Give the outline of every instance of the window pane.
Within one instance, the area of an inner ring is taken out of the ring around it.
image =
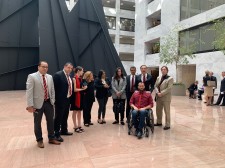
[[[190,0],[190,10],[189,8],[190,12],[190,17],[194,16],[200,13],[201,12],[200,8],[201,10],[200,5],[200,0]]]
[[[213,44],[212,44],[215,38],[215,32],[212,27],[212,25],[207,25],[200,28],[200,30],[201,44],[200,42],[201,50],[202,51],[212,50],[214,49]]]
[[[130,31],[134,32],[135,28],[135,21],[136,20],[132,19],[121,18],[120,21],[121,27],[120,25],[120,30],[126,31]]]
[[[114,29],[115,31],[116,27],[116,17],[106,16],[106,18],[105,16],[106,20],[108,28],[109,29]]]
[[[200,51],[200,43],[199,45],[200,33],[199,28],[192,30],[189,31],[189,35],[188,52],[195,52],[193,53]]]
[[[188,0],[181,0],[180,2],[181,4],[180,9],[181,7],[180,11],[181,9],[180,18],[181,16],[180,20],[183,20],[189,17],[188,12]]]

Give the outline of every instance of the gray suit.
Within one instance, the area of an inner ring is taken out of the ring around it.
[[[34,73],[30,74],[29,73],[28,78],[26,84],[26,88],[27,88],[26,92],[27,100],[27,106],[29,107],[33,106],[34,108],[39,109],[43,106],[44,98],[44,89],[42,79],[39,72]],[[47,74],[46,75],[47,78],[48,94],[52,105],[54,105],[55,101],[55,93],[53,80],[51,75]]]
[[[48,99],[44,101],[44,96],[45,96],[44,92],[43,79],[40,73],[38,72],[28,75],[28,76],[26,84],[27,90],[26,89],[27,105],[28,107],[32,107],[36,109],[38,109],[33,113],[34,119],[34,130],[37,142],[38,141],[42,141],[43,139],[42,135],[41,122],[43,114],[44,112],[47,121],[48,137],[50,139],[54,139],[54,110],[53,106],[55,101],[55,94],[53,80],[51,75],[46,74],[46,80],[48,91]]]
[[[172,77],[168,77],[161,83],[160,88],[159,86],[160,82],[162,77],[160,77],[162,76],[158,77],[155,84],[155,88],[157,89],[159,87],[160,89],[160,93],[162,94],[162,97],[157,97],[157,94],[156,97],[156,106],[157,122],[158,124],[162,124],[162,112],[164,108],[165,116],[165,125],[166,127],[170,127],[170,113],[171,95],[171,89],[173,85],[173,81],[174,81]]]

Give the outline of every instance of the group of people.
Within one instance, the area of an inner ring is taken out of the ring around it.
[[[164,130],[170,129],[170,113],[171,91],[173,83],[173,78],[168,75],[168,69],[165,65],[161,68],[162,76],[159,76],[155,82],[150,74],[147,73],[147,65],[140,66],[141,74],[136,76],[136,67],[133,66],[129,69],[131,74],[125,77],[121,68],[117,68],[114,75],[111,80],[107,78],[104,70],[100,70],[96,79],[91,71],[86,71],[84,74],[84,69],[78,65],[75,69],[71,63],[66,63],[62,71],[56,72],[53,76],[47,74],[48,68],[48,63],[44,61],[40,61],[37,72],[28,75],[26,84],[27,106],[27,111],[33,113],[34,119],[34,130],[38,147],[44,148],[41,125],[42,117],[44,112],[46,117],[49,143],[58,145],[65,140],[61,137],[62,135],[69,136],[74,133],[68,131],[68,125],[67,123],[69,111],[73,111],[72,117],[74,132],[81,133],[85,131],[81,125],[82,110],[83,112],[83,125],[87,127],[94,124],[91,121],[91,109],[96,97],[99,106],[98,111],[98,118],[97,123],[102,124],[106,123],[105,117],[108,98],[112,96],[113,102],[113,109],[115,116],[115,121],[111,124],[118,124],[125,125],[124,119],[125,107],[125,103],[127,100],[126,111],[127,122],[130,115],[131,107],[132,109],[132,118],[139,138],[142,136],[143,120],[146,114],[146,110],[153,108],[153,99],[151,94],[154,89],[156,90],[156,98],[155,96],[156,106],[157,122],[154,126],[162,126],[162,113],[164,108],[166,121]],[[140,112],[141,119],[139,123],[137,122],[135,116]],[[74,75],[71,74],[74,68]]]
[[[198,99],[201,100],[202,100],[202,94],[204,93],[205,98],[205,102],[207,106],[218,105],[220,105],[221,101],[223,101],[222,102],[221,106],[225,106],[225,72],[224,70],[221,74],[222,78],[220,87],[220,91],[219,96],[215,104],[213,104],[214,102],[214,94],[215,90],[217,87],[217,79],[214,75],[213,77],[213,73],[214,72],[206,70],[208,71],[205,71],[205,75],[203,78],[203,85],[202,87],[198,89],[198,81],[196,81],[192,84],[190,86],[188,89],[189,91],[189,98],[194,98],[195,100],[197,93],[198,95]]]

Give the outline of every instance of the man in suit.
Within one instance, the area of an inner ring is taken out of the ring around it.
[[[54,132],[54,110],[53,106],[55,101],[55,92],[54,87],[53,80],[51,75],[47,74],[48,68],[48,63],[44,61],[41,61],[38,66],[38,71],[34,73],[28,75],[28,76],[26,84],[27,91],[26,89],[27,108],[28,112],[33,113],[34,119],[34,130],[37,142],[38,147],[43,148],[44,148],[44,146],[42,134],[41,123],[43,114],[44,112],[47,122],[47,126],[49,142],[51,144],[59,145],[60,143],[55,139]]]
[[[164,108],[165,116],[165,125],[164,130],[166,130],[170,129],[170,113],[171,95],[171,89],[173,85],[173,81],[174,81],[172,77],[168,76],[168,70],[167,66],[162,66],[161,69],[162,76],[159,76],[156,81],[155,85],[156,93],[156,106],[157,124],[156,122],[155,126],[162,126],[162,113]]]
[[[211,81],[215,81],[216,85],[214,88],[213,86],[213,94],[211,102],[212,105],[214,101],[214,95],[215,89],[217,89],[217,79],[214,75],[213,77],[213,73],[214,72],[210,71],[209,76],[211,77]]]
[[[147,73],[147,66],[145,65],[143,65],[140,67],[141,73],[138,77],[138,82],[136,83],[143,82],[145,86],[145,90],[147,91],[151,91],[151,93],[154,89],[154,81],[151,75]]]
[[[126,89],[127,104],[126,107],[126,114],[127,122],[129,121],[130,107],[130,103],[129,105],[130,99],[135,90],[137,90],[137,83],[138,79],[136,74],[135,76],[136,72],[136,68],[137,67],[133,66],[131,67],[130,68],[130,72],[131,74],[126,77],[126,84],[127,82]]]
[[[72,93],[72,80],[70,76],[71,71],[72,73],[73,67],[72,63],[67,63],[64,65],[64,69],[56,73],[53,77],[55,89],[56,96],[55,107],[55,120],[54,125],[55,135],[58,141],[63,142],[63,138],[59,135],[71,135],[74,133],[68,132],[68,126],[67,122],[69,113],[70,102],[69,98],[71,97]]]
[[[225,106],[225,71],[222,72],[222,78],[224,79],[221,80],[220,93],[216,103],[213,105],[219,105],[221,102],[223,98],[223,101],[221,105],[219,106]]]

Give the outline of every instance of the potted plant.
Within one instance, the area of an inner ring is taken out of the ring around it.
[[[174,95],[185,96],[186,94],[186,90],[185,85],[181,82],[183,81],[179,81],[178,76],[178,65],[186,64],[190,63],[189,62],[190,57],[192,60],[195,56],[194,54],[195,44],[194,42],[191,46],[187,47],[183,45],[183,46],[178,45],[179,42],[178,37],[178,33],[179,33],[178,29],[173,29],[167,36],[163,37],[161,42],[160,45],[160,51],[159,55],[160,59],[160,63],[166,64],[175,64],[176,70],[176,80],[172,89],[172,94]]]

